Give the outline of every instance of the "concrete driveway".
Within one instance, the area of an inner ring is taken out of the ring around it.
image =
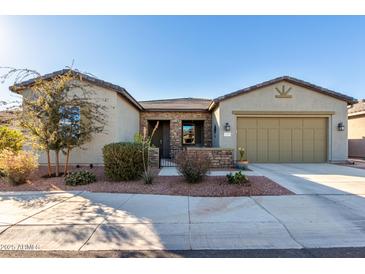
[[[265,176],[271,179],[297,194],[350,194],[365,195],[365,169],[361,169],[337,165],[331,164],[250,164],[250,169],[257,173]]]
[[[353,194],[363,192],[364,179],[363,170],[326,165],[309,165],[304,168],[296,165],[253,165],[254,169],[274,179],[294,191],[303,195],[211,198],[172,196],[77,192],[0,193],[0,249],[6,250],[184,250],[217,249],[288,249],[342,247],[365,247],[365,195]],[[332,176],[338,178],[334,183],[326,176]],[[333,174],[325,173],[334,170]]]

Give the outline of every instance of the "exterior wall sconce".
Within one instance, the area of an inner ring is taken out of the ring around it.
[[[226,122],[224,127],[225,131],[230,131],[231,129],[231,127],[229,123],[227,122]]]
[[[344,126],[343,122],[339,122],[341,123],[338,123],[337,127],[338,131],[344,131],[345,130],[345,126]]]

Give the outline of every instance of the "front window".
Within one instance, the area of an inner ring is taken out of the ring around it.
[[[69,136],[67,137],[78,138],[80,131],[80,108],[76,106],[71,106],[73,107],[62,107],[60,110],[61,117],[60,122],[61,131],[65,134]]]
[[[195,129],[195,125],[191,123],[190,124],[186,123],[187,124],[183,124],[183,144],[189,145],[190,144],[195,144],[196,142]]]
[[[60,122],[61,125],[68,125],[81,122],[80,121],[80,108],[76,106],[71,106],[73,107],[61,107],[60,110],[61,117]]]

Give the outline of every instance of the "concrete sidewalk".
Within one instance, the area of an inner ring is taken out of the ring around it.
[[[365,247],[365,195],[303,195],[244,197],[205,198],[196,197],[76,192],[49,193],[46,192],[0,193],[0,245],[3,250],[93,250],[181,250],[224,249],[292,249],[326,247]]]

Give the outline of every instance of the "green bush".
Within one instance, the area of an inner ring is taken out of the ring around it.
[[[245,175],[240,171],[234,174],[230,173],[226,175],[229,184],[248,184],[249,182],[247,176]]]
[[[22,133],[18,130],[11,129],[8,127],[4,126],[0,126],[0,151],[6,149],[16,152],[21,150],[24,143],[24,137]]]
[[[66,175],[65,180],[65,184],[68,185],[75,186],[80,185],[84,185],[92,183],[96,181],[96,175],[91,172],[85,170],[82,170],[78,171],[72,172]]]
[[[210,160],[208,156],[204,154],[194,153],[190,153],[187,151],[182,151],[177,155],[176,159],[177,169],[179,172],[185,179],[189,183],[196,183],[201,181],[209,170],[210,164]]]
[[[106,176],[110,179],[114,181],[119,181],[134,180],[140,178],[143,172],[142,144],[136,143],[114,143],[106,145],[103,149],[104,171]],[[147,151],[145,154],[145,159],[147,162]]]

